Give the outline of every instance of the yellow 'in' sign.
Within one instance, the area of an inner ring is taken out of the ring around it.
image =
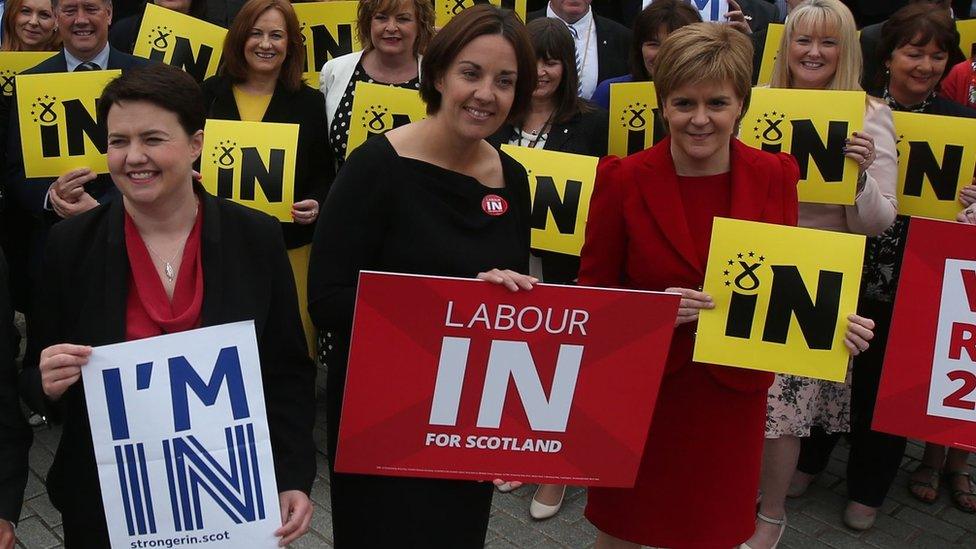
[[[479,4],[490,4],[514,10],[524,22],[526,15],[526,0],[434,0],[436,15],[436,26],[440,28],[447,24],[452,18],[460,13],[465,9],[472,7]]]
[[[294,3],[294,8],[300,24],[300,30],[305,48],[305,63],[304,76],[307,83],[314,88],[318,88],[319,72],[328,60],[357,51],[362,48],[356,32],[356,23],[358,2],[351,1]]]
[[[203,153],[201,157],[201,173],[203,185],[212,194],[229,199],[269,214],[284,222],[292,222],[291,209],[294,202],[295,168],[296,163],[299,126],[295,124],[232,121],[211,119],[206,122]]]
[[[522,164],[528,173],[532,203],[530,223],[531,227],[531,247],[535,249],[579,256],[583,245],[590,201],[594,187],[598,158],[589,156],[507,145],[503,145],[502,149]]]
[[[865,236],[721,218],[715,218],[703,291],[712,296],[716,308],[701,311],[696,338],[694,361],[839,381],[845,378],[849,356],[844,342],[848,315],[855,312],[859,292]]]
[[[57,177],[71,170],[86,167],[97,173],[107,173],[105,129],[96,120],[97,100],[106,84],[121,74],[118,70],[22,75],[16,76],[18,118],[26,177]]]
[[[629,82],[611,84],[609,133],[608,138],[608,154],[624,157],[650,147],[659,136],[654,136],[654,110],[658,108],[656,92],[653,82]]]
[[[133,54],[139,56],[180,68],[190,74],[199,82],[215,74],[220,62],[226,29],[181,13],[148,3],[135,45]]]
[[[37,65],[46,60],[58,52],[36,52],[14,51],[4,51],[0,53],[0,91],[4,97],[8,97],[12,96],[15,88],[15,76],[20,73]]]

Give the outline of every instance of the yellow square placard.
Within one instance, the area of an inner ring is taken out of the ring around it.
[[[215,74],[220,62],[224,40],[227,30],[221,27],[148,2],[133,52],[138,56],[180,68],[190,74],[199,82]]]
[[[389,130],[426,118],[426,104],[420,99],[419,91],[391,86],[359,82],[356,86],[352,110],[349,122],[350,126],[348,136],[346,152],[347,157],[356,148],[372,136],[383,134]]]
[[[522,164],[528,174],[532,202],[531,223],[531,248],[579,256],[584,240],[586,223],[599,159],[595,157],[503,144],[502,149]]]
[[[32,68],[51,57],[57,54],[57,52],[19,52],[5,51],[0,53],[0,92],[4,96],[9,97],[13,95],[15,84],[15,76],[28,69]]]
[[[976,119],[907,112],[892,112],[897,136],[898,169],[897,201],[899,214],[953,220],[962,207],[958,201],[959,189],[971,183],[976,163]]]
[[[758,76],[757,85],[764,86],[770,84],[781,39],[785,28],[785,24],[775,23],[770,23],[767,28],[761,63]]]
[[[283,222],[292,222],[291,209],[294,202],[295,170],[299,128],[297,124],[234,121],[210,119],[206,124],[201,166],[202,182],[208,192],[269,214]]]
[[[304,77],[307,84],[318,90],[319,73],[328,60],[362,49],[356,30],[357,11],[359,2],[353,1],[330,1],[328,2],[317,2],[295,3],[293,7],[299,20],[303,43],[306,51]]]
[[[656,92],[653,82],[629,82],[625,83],[615,83],[610,86],[610,96],[608,148],[608,154],[623,157],[630,155],[650,147],[654,142],[654,110],[658,108]]]
[[[845,380],[849,355],[844,342],[849,315],[856,311],[861,276],[865,236],[721,218],[715,218],[703,291],[712,296],[716,308],[700,312],[693,360],[700,362],[838,381]]]
[[[86,167],[97,173],[107,173],[105,129],[97,123],[96,102],[106,84],[121,74],[119,69],[62,73],[19,75],[15,77],[17,92],[16,96],[25,172],[27,177],[57,177],[71,170]]]
[[[858,172],[857,162],[844,157],[845,140],[854,132],[863,129],[866,96],[864,92],[847,91],[768,88],[754,88],[750,106],[741,123],[740,139],[748,145],[772,152],[788,152],[796,158],[800,167],[799,198],[801,202],[854,205]]]
[[[964,20],[956,19],[955,24],[960,36],[960,48],[963,54],[967,59],[971,59],[973,52],[973,45],[976,44],[976,19],[968,19]]]
[[[527,0],[433,0],[436,12],[436,21],[435,25],[440,28],[447,24],[453,17],[468,8],[481,3],[489,3],[493,5],[513,9],[523,21],[525,21]]]

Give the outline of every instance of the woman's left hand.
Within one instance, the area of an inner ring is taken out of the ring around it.
[[[293,204],[291,214],[295,222],[302,225],[307,225],[315,222],[319,213],[319,204],[317,200],[313,199],[306,199]]]
[[[853,132],[851,137],[846,140],[846,144],[844,148],[845,156],[857,162],[859,170],[859,174],[864,174],[875,159],[875,150],[873,137],[863,131]]]
[[[729,10],[724,17],[732,28],[734,28],[747,35],[752,35],[752,30],[749,25],[747,17],[742,10],[739,4],[734,0],[728,0]]]
[[[278,547],[284,547],[296,540],[308,531],[312,517],[313,507],[307,495],[299,490],[289,490],[279,493],[279,499],[282,522],[282,526],[275,531],[274,535],[281,538]]]
[[[972,225],[976,225],[976,206],[971,205],[961,211],[957,214],[956,219],[958,222]]]
[[[482,272],[477,275],[478,279],[505,286],[505,287],[514,292],[521,290],[531,290],[534,284],[540,282],[537,278],[527,275],[522,274],[509,270],[492,269],[486,272]]]
[[[845,338],[845,343],[851,356],[856,356],[865,351],[869,348],[869,342],[873,337],[875,324],[873,320],[859,316],[860,315],[852,314],[847,317],[849,322]]]

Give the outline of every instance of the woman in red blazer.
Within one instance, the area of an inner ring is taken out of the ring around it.
[[[600,164],[581,257],[580,284],[587,285],[674,291],[682,294],[674,338],[637,480],[634,489],[590,489],[585,516],[600,530],[596,548],[635,547],[639,544],[677,548],[734,547],[753,533],[766,408],[766,391],[774,377],[771,373],[692,363],[695,323],[700,309],[714,307],[709,296],[701,292],[714,216],[796,225],[798,166],[792,156],[753,150],[732,137],[749,100],[753,49],[744,34],[722,25],[694,24],[675,31],[663,45],[654,65],[658,97],[670,136],[650,149],[622,159],[609,157]],[[868,321],[852,316],[847,341],[849,348],[864,350],[871,335]]]

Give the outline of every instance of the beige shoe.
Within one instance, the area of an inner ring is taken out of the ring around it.
[[[564,499],[566,488],[565,486],[562,487],[562,491],[558,502],[554,505],[549,505],[539,502],[536,498],[541,488],[541,484],[537,489],[531,500],[529,510],[530,515],[533,519],[540,520],[544,520],[555,516],[561,508]]]
[[[855,502],[849,502],[844,512],[843,521],[846,526],[854,530],[865,531],[872,528],[877,518],[877,508],[872,514],[865,514],[853,510],[852,505]]]
[[[776,549],[784,534],[786,529],[787,521],[785,516],[781,519],[777,519],[771,518],[761,513],[757,512],[756,516],[759,521],[774,525],[779,527],[779,531],[776,539],[770,549]],[[746,543],[739,544],[739,549],[753,549]]]

